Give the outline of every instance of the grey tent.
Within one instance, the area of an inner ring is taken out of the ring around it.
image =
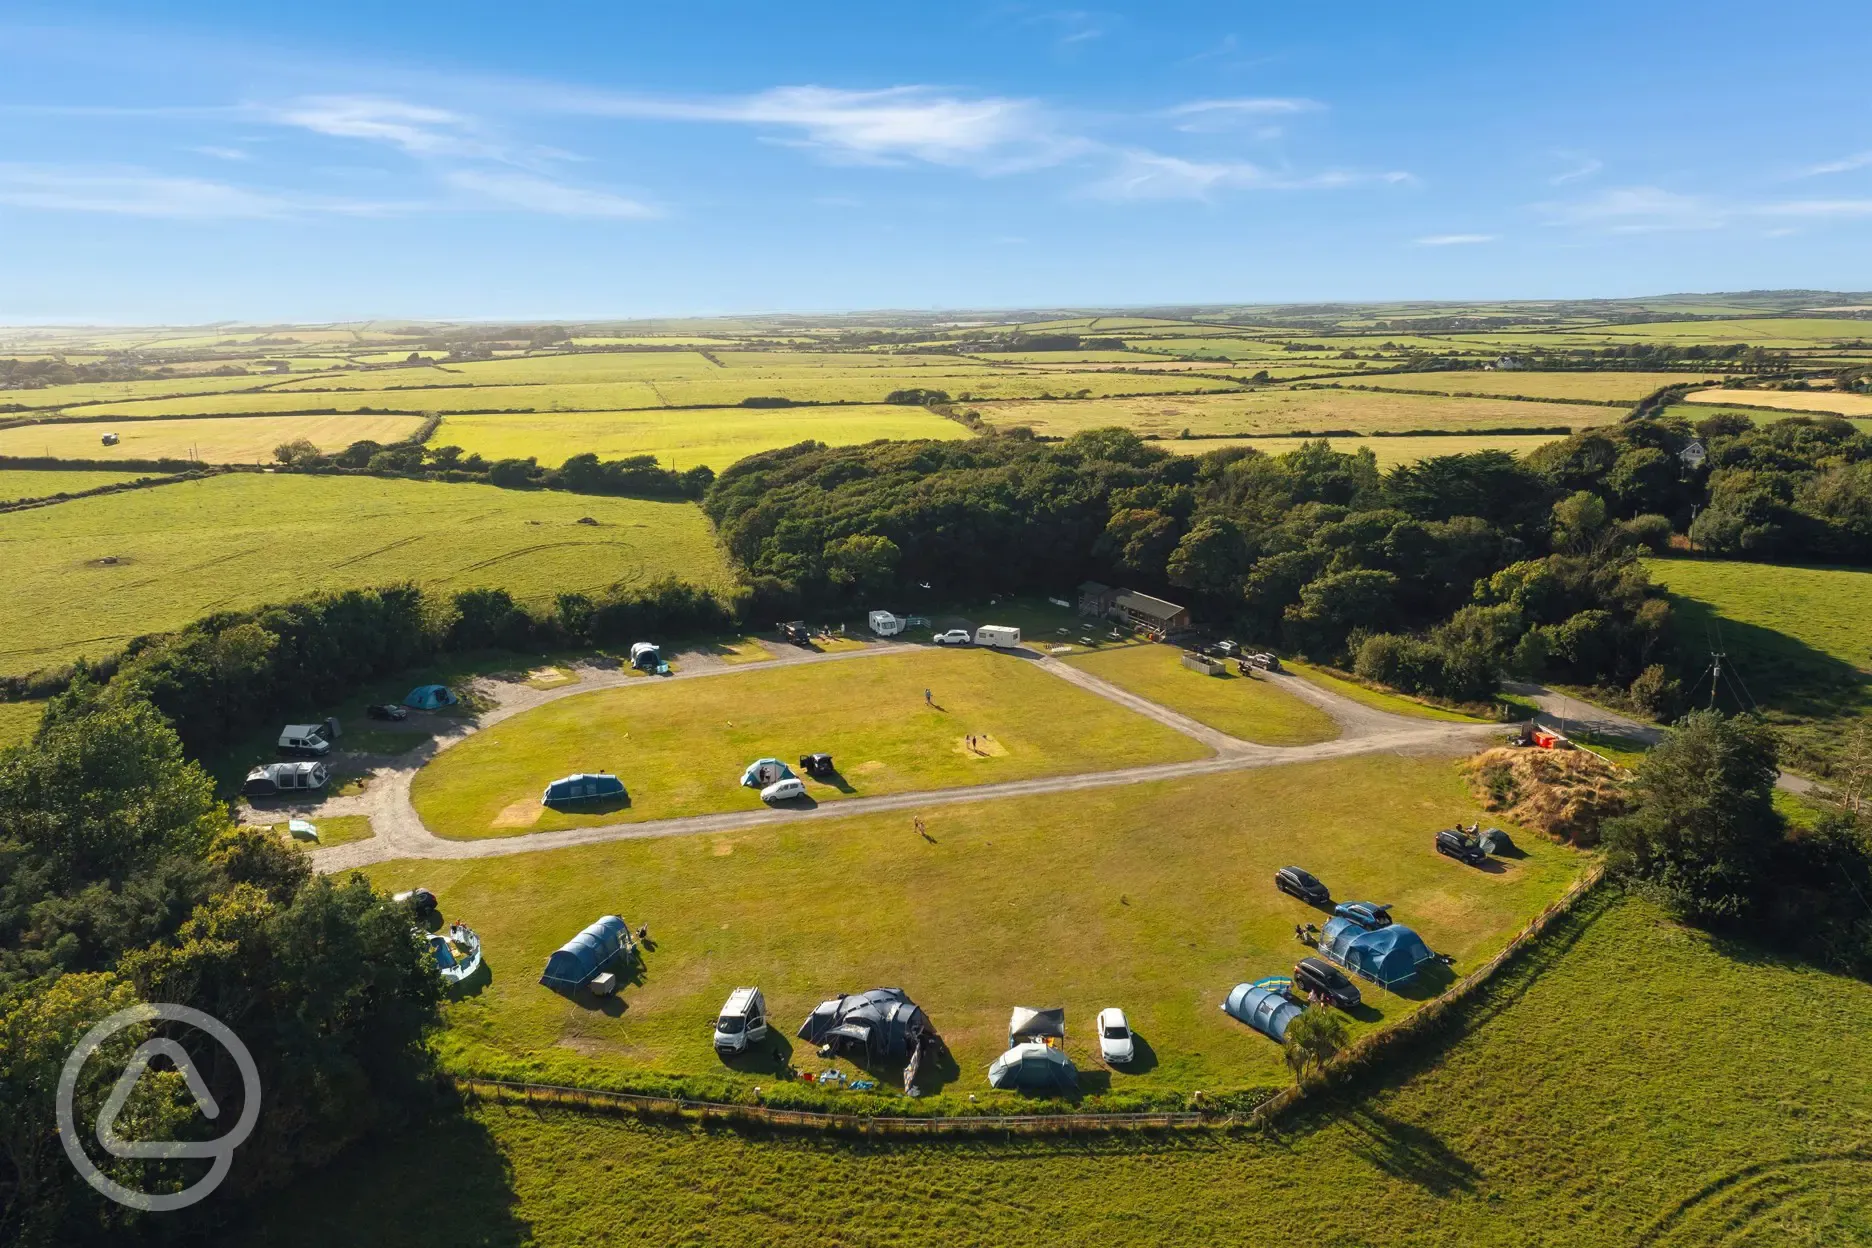
[[[1516,847],[1506,832],[1498,828],[1491,828],[1481,834],[1478,842],[1480,847],[1485,853],[1498,856],[1513,853]]]
[[[1303,1007],[1286,995],[1285,987],[1289,980],[1270,978],[1262,981],[1238,984],[1230,992],[1221,1007],[1229,1015],[1278,1041],[1283,1041],[1289,1024],[1303,1012]]]
[[[1042,1042],[1034,1041],[1013,1046],[988,1067],[988,1079],[992,1087],[1045,1095],[1070,1095],[1078,1091],[1078,1074],[1076,1068],[1063,1052]]]
[[[620,954],[627,954],[633,947],[628,927],[620,917],[608,914],[591,924],[551,955],[540,982],[554,989],[575,990],[587,984]]]
[[[906,1063],[905,1086],[915,1094],[916,1072],[927,1051],[941,1041],[924,1011],[899,988],[880,988],[857,994],[847,994],[821,1003],[810,1013],[796,1035],[815,1045],[829,1045],[867,1067]]]
[[[1064,1008],[1036,1009],[1016,1005],[1010,1018],[1008,1043],[1011,1049],[1028,1040],[1040,1040],[1050,1037],[1063,1040],[1065,1035]]]

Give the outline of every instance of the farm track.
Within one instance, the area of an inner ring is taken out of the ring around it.
[[[578,668],[578,682],[550,690],[504,685],[492,687],[499,704],[470,724],[461,725],[402,755],[356,758],[376,769],[364,793],[307,804],[274,804],[252,814],[256,821],[275,822],[284,814],[330,817],[361,814],[370,818],[374,836],[362,841],[310,852],[315,869],[329,873],[397,859],[469,859],[495,857],[614,841],[711,834],[762,826],[1102,788],[1385,752],[1405,754],[1465,753],[1501,736],[1501,726],[1414,719],[1376,710],[1286,674],[1272,676],[1285,690],[1327,712],[1342,729],[1334,740],[1301,746],[1273,747],[1243,741],[1061,661],[1028,653],[1039,669],[1201,742],[1213,751],[1207,759],[825,802],[803,809],[744,810],[477,840],[439,838],[425,826],[410,800],[411,785],[417,772],[440,752],[505,719],[565,697],[649,682],[622,669]],[[668,678],[678,680],[730,676],[734,673],[911,652],[921,647],[905,643],[877,643],[855,651],[795,654],[755,663],[693,666]],[[707,663],[705,656],[680,656],[690,663]]]

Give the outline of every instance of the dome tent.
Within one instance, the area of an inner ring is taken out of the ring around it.
[[[785,764],[774,758],[763,758],[752,763],[745,769],[740,782],[745,787],[762,788],[782,780],[795,778],[794,773]]]
[[[1416,933],[1407,927],[1395,924],[1376,930],[1366,930],[1347,918],[1335,918],[1326,923],[1318,943],[1320,952],[1334,962],[1388,989],[1404,984],[1415,978],[1418,966],[1435,956]]]
[[[1000,1089],[1010,1089],[1033,1094],[1072,1095],[1078,1091],[1078,1071],[1062,1051],[1039,1041],[1017,1044],[995,1060],[988,1068],[988,1079],[991,1086]]]
[[[633,948],[628,927],[620,917],[608,914],[591,924],[551,955],[540,981],[544,985],[559,990],[574,990],[583,986],[600,973],[608,963],[621,954],[626,954]]]
[[[1225,1013],[1283,1044],[1288,1025],[1303,1012],[1304,1007],[1287,996],[1284,989],[1289,981],[1278,977],[1251,983],[1238,984],[1229,993],[1220,1007]]]
[[[457,696],[447,687],[435,684],[416,687],[403,699],[406,706],[419,710],[433,710],[459,702]]]
[[[880,988],[857,994],[847,994],[821,1003],[809,1014],[796,1036],[815,1045],[832,1045],[863,1065],[876,1066],[906,1062],[904,1085],[914,1096],[919,1063],[941,1042],[927,1015],[898,988]]]

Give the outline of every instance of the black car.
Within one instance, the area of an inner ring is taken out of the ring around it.
[[[832,756],[826,753],[819,752],[801,756],[799,760],[800,769],[806,774],[815,778],[828,778],[837,773]]]
[[[1296,964],[1293,970],[1293,982],[1296,990],[1304,995],[1322,994],[1340,1009],[1349,1010],[1361,1004],[1361,996],[1355,985],[1337,968],[1320,958],[1306,957]]]
[[[1298,867],[1288,866],[1278,870],[1274,878],[1277,889],[1310,904],[1325,905],[1331,901],[1329,889],[1312,874]]]
[[[1487,860],[1487,855],[1472,837],[1460,831],[1446,829],[1436,833],[1435,846],[1437,852],[1456,859],[1469,865],[1479,865]]]
[[[400,722],[406,719],[409,713],[406,707],[395,704],[370,704],[366,709],[367,716],[372,719]]]

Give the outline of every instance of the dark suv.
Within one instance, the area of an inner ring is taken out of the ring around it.
[[[1325,905],[1331,901],[1328,888],[1312,874],[1298,867],[1288,866],[1278,870],[1274,878],[1277,889],[1310,904]]]
[[[1446,829],[1436,833],[1435,846],[1437,852],[1472,866],[1481,864],[1487,860],[1487,855],[1473,839],[1463,832]]]
[[[1320,958],[1308,957],[1297,963],[1293,970],[1293,982],[1296,990],[1305,995],[1322,994],[1340,1009],[1349,1010],[1357,1007],[1361,1002],[1361,996],[1355,985],[1338,969]]]

